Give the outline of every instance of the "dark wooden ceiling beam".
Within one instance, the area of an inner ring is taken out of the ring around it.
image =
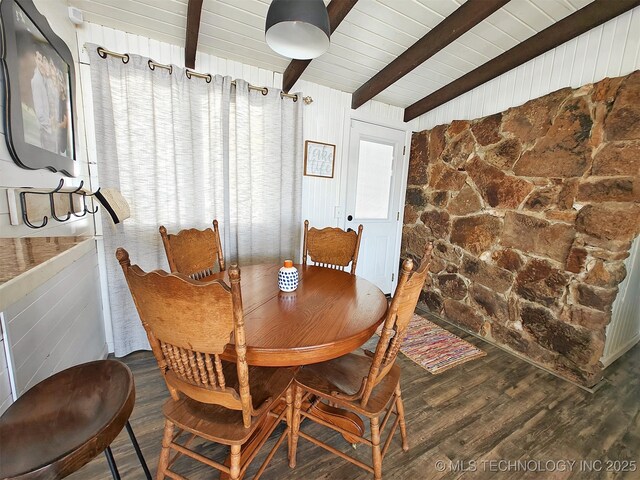
[[[185,64],[186,68],[193,69],[195,68],[195,63],[198,40],[199,29],[202,9],[203,0],[189,0],[188,4],[187,13],[186,39],[185,42]]]
[[[552,25],[486,63],[409,106],[404,110],[404,122],[409,121],[467,92],[560,45],[614,18],[639,5],[640,0],[595,0],[595,1]]]
[[[397,81],[482,21],[511,0],[469,0],[442,21],[369,80],[357,89],[352,95],[352,108],[356,109]]]
[[[331,0],[327,6],[327,10],[329,17],[331,35],[335,31],[338,26],[357,2],[357,0]],[[287,94],[295,84],[309,64],[312,60],[292,60],[286,69],[283,75],[283,91]]]

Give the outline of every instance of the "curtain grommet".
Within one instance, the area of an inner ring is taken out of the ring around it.
[[[211,83],[212,79],[213,78],[211,74],[204,74],[200,73],[187,69],[185,69],[185,75],[186,75],[188,79],[192,79],[194,77],[203,78],[207,83]]]
[[[263,96],[266,96],[267,95],[269,90],[268,89],[267,87],[263,87],[261,92]]]
[[[100,46],[98,46],[96,50],[98,54],[101,58],[106,59],[108,55],[111,55],[121,59],[124,64],[126,64],[129,62],[130,58],[129,54],[125,53],[126,54],[121,54],[116,52],[110,51]]]
[[[151,59],[149,59],[147,63],[148,63],[149,68],[153,71],[155,71],[156,67],[159,67],[168,71],[170,76],[173,72],[173,65],[166,65],[158,63]]]

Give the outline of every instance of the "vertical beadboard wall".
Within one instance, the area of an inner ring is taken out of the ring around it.
[[[344,219],[335,216],[335,207],[344,204],[345,159],[348,148],[348,125],[352,114],[350,94],[309,82],[299,81],[295,86],[294,91],[313,98],[313,103],[304,107],[304,139],[324,142],[337,145],[334,179],[303,177],[302,217],[310,220],[313,225],[324,226],[343,225]],[[160,63],[184,66],[184,51],[182,47],[86,22],[78,31],[78,47],[80,51],[81,72],[85,102],[85,113],[87,117],[88,146],[90,161],[95,161],[95,143],[92,139],[92,108],[90,96],[90,78],[87,53],[83,46],[87,43],[96,44],[113,51],[133,53],[149,57]],[[195,71],[224,75],[243,79],[254,85],[281,88],[283,74],[198,52]],[[371,100],[357,111],[357,118],[376,123],[392,124],[409,131],[412,124],[406,124],[402,121],[403,109]]]
[[[630,255],[625,262],[628,274],[625,279],[619,286],[619,292],[613,307],[611,323],[607,327],[605,348],[601,361],[606,368],[640,340],[640,237],[636,237],[632,247]]]
[[[368,102],[356,111],[351,109],[351,94],[346,93],[306,81],[299,81],[296,85],[296,89],[314,98],[314,104],[305,106],[304,129],[304,139],[336,144],[336,159],[333,179],[303,176],[302,214],[304,219],[308,219],[311,225],[320,227],[329,226],[344,227],[345,217],[346,190],[348,186],[347,175],[350,128],[352,119],[391,126],[409,132],[416,123],[403,123],[403,109],[376,101]],[[277,85],[281,85],[281,75],[276,73]],[[401,194],[404,199],[404,188]]]
[[[418,124],[416,120],[413,124],[403,123],[403,109],[371,100],[356,112],[350,109],[351,99],[350,94],[309,82],[299,81],[293,90],[313,98],[313,103],[304,107],[304,139],[336,144],[336,159],[333,179],[310,177],[303,177],[302,206],[302,219],[308,219],[313,226],[344,226],[344,209],[346,190],[346,164],[351,118],[392,126],[409,131]],[[166,64],[184,65],[184,51],[182,47],[86,22],[77,32],[81,79],[85,105],[88,156],[91,163],[99,161],[96,156],[89,59],[85,44],[92,43],[117,52],[133,53],[149,57],[158,62]],[[254,85],[280,88],[282,84],[282,74],[205,54],[198,52],[195,71],[224,75],[243,79]],[[112,351],[109,304],[106,289],[106,279],[103,275],[103,303],[108,342]],[[99,185],[98,173],[92,170],[93,179]],[[101,268],[104,273],[104,258],[101,254]],[[340,207],[341,215],[336,217],[336,207]],[[97,234],[102,233],[98,223]]]
[[[22,224],[15,226],[10,224],[9,209],[6,189],[20,187],[56,188],[61,177],[65,179],[65,186],[78,186],[83,179],[86,187],[91,188],[88,163],[86,157],[84,122],[83,113],[84,109],[82,96],[78,90],[76,94],[77,132],[77,159],[74,172],[75,178],[67,177],[59,173],[54,173],[47,170],[29,170],[19,167],[12,159],[7,148],[3,122],[0,122],[0,236],[14,238],[32,236],[51,236],[94,235],[94,223],[91,214],[81,218],[74,217],[63,223],[50,219],[47,225],[41,229],[32,229]],[[36,7],[46,17],[55,33],[68,45],[76,63],[76,89],[80,89],[79,74],[77,61],[78,57],[75,26],[68,20],[67,7],[65,0],[35,0]],[[4,97],[0,94],[0,106],[4,109]],[[0,83],[4,81],[3,75],[0,75]]]
[[[430,129],[437,125],[449,123],[454,120],[474,119],[500,112],[565,87],[576,88],[605,78],[625,75],[640,68],[640,7],[637,7],[569,41],[419,117],[418,130]]]
[[[449,123],[454,120],[474,119],[500,112],[565,87],[576,88],[605,78],[625,75],[640,68],[640,7],[631,10],[532,60],[419,117],[417,130],[430,129],[437,125]],[[601,360],[606,367],[640,340],[640,265],[637,238],[627,263],[628,278],[620,286],[620,292],[613,305],[612,321],[607,329],[605,351]]]

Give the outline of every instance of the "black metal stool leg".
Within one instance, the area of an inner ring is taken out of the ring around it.
[[[126,422],[126,428],[139,460],[142,467],[144,471],[147,480],[152,480],[152,478],[149,470],[138,443],[131,426],[129,421]]]
[[[105,450],[104,452],[107,459],[108,464],[111,471],[112,477],[113,475],[114,480],[121,480],[115,461],[110,446],[108,446]]]

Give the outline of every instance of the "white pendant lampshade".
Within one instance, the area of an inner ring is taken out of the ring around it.
[[[279,54],[289,58],[305,60],[315,58],[326,52],[329,46],[330,29],[328,13],[322,0],[273,0],[269,8],[266,19],[265,32],[266,41],[270,48]]]

